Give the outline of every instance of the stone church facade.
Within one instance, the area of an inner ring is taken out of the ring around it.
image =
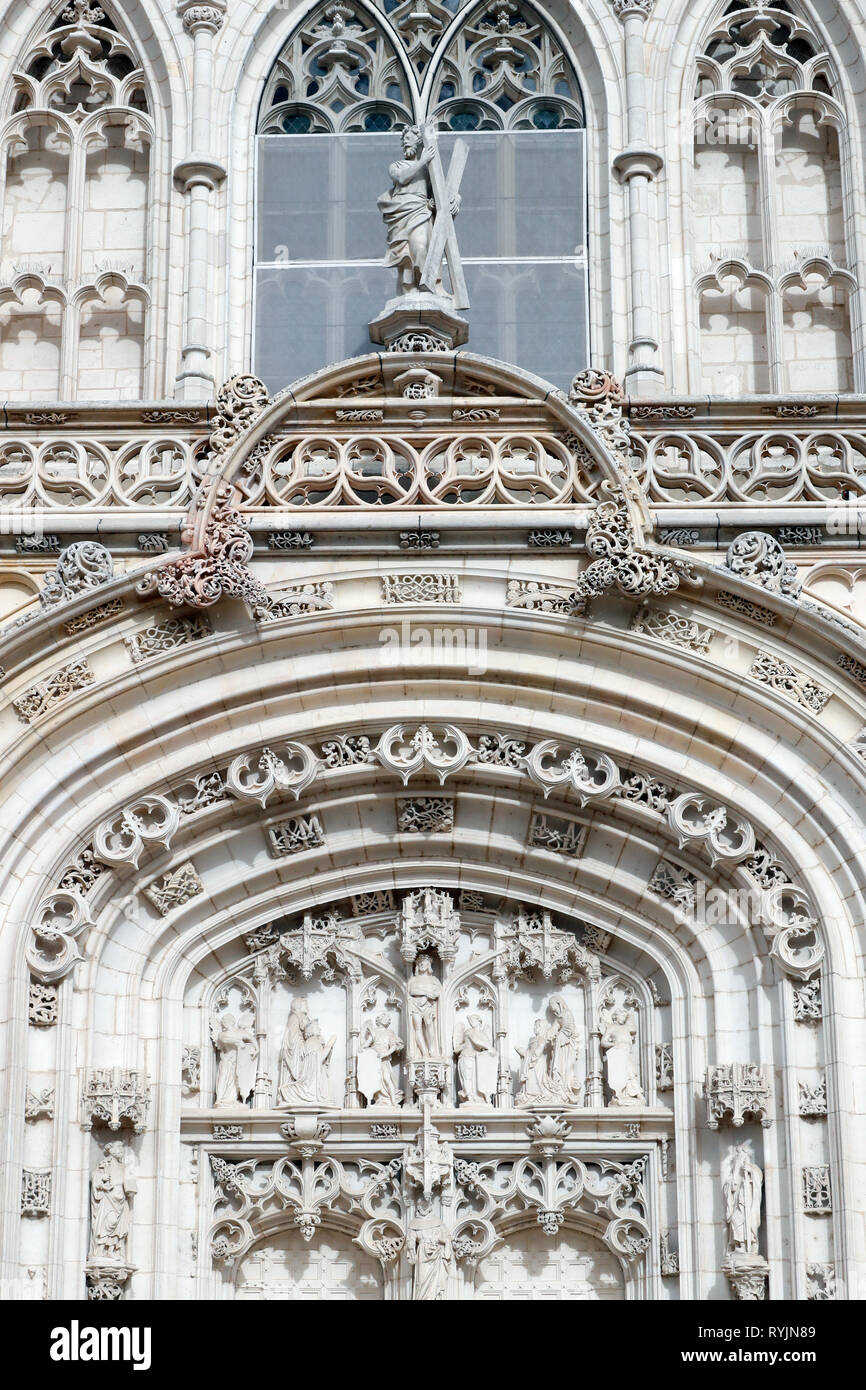
[[[16,1299],[821,1300],[864,1297],[864,947],[866,940],[866,585],[860,516],[866,485],[864,98],[866,21],[862,0],[592,0],[58,1],[9,0],[0,22],[0,744],[0,1135],[2,1289]]]

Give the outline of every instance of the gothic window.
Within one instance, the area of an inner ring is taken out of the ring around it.
[[[458,137],[469,146],[457,232],[469,293],[470,349],[519,363],[564,387],[587,356],[584,106],[574,66],[549,24],[527,3],[469,4],[385,0],[378,10],[340,3],[322,5],[289,37],[264,88],[258,124],[255,349],[254,371],[275,388],[324,364],[369,350],[367,325],[394,293],[393,272],[384,266],[385,233],[376,198],[388,187],[388,167],[400,155],[399,132],[410,123],[436,123],[445,166]]]
[[[787,0],[769,6],[733,0],[712,30],[697,65],[693,205],[702,389],[714,395],[765,392],[849,391],[855,388],[852,351],[853,257],[846,241],[842,170],[846,133],[836,74],[819,37]]]
[[[148,392],[146,374],[148,191],[152,134],[144,76],[133,50],[108,13],[90,0],[74,0],[57,13],[30,47],[15,74],[12,114],[2,127],[0,150],[0,199],[4,208],[0,244],[0,390],[11,399],[139,399]]]

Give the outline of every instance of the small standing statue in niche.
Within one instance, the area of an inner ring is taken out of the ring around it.
[[[531,1036],[525,1048],[515,1048],[521,1059],[516,1104],[521,1107],[553,1102],[548,1085],[548,1064],[547,1051],[549,1035],[549,1029],[542,1018],[537,1018]]]
[[[443,253],[447,254],[454,301],[458,308],[469,307],[452,220],[460,208],[459,184],[467,153],[465,142],[456,141],[446,181],[441,165],[435,128],[428,126],[408,126],[402,132],[403,158],[389,165],[392,188],[380,196],[377,203],[386,224],[388,240],[386,265],[398,268],[398,294],[429,293],[439,298],[446,297],[440,276]]]
[[[330,1062],[336,1040],[335,1034],[327,1042],[323,1039],[318,1021],[309,1017],[307,1000],[295,998],[292,1002],[280,1052],[277,1105],[332,1105],[329,1071]]]
[[[459,1083],[459,1100],[467,1104],[493,1105],[493,1098],[496,1088],[498,1066],[494,1046],[484,1027],[484,1021],[479,1014],[468,1015],[465,1025],[459,1022],[454,1029],[454,1051],[458,1059],[457,1064]]]
[[[723,1184],[723,1194],[725,1205],[725,1218],[728,1226],[730,1251],[758,1254],[758,1239],[761,1217],[761,1204],[763,1180],[762,1170],[752,1160],[749,1142],[744,1142],[735,1146],[729,1155],[726,1165],[726,1174]]]
[[[433,962],[428,954],[418,956],[408,987],[410,1014],[410,1033],[413,1059],[439,1058],[441,1054],[439,1023],[439,1008],[442,985],[433,972]]]
[[[91,1182],[91,1234],[88,1260],[92,1262],[104,1261],[124,1265],[127,1260],[127,1247],[131,1216],[130,1198],[137,1190],[133,1166],[122,1142],[111,1142],[104,1147],[104,1155],[95,1168]]]
[[[233,1107],[246,1102],[255,1085],[257,1052],[257,1045],[254,1031],[245,1019],[235,1020],[234,1014],[226,1014],[218,1021],[211,1018],[211,1036],[219,1057],[216,1081],[215,1107]]]
[[[640,1084],[640,1077],[634,1053],[637,1034],[637,1018],[633,1009],[615,1008],[602,1021],[601,1047],[605,1058],[607,1083],[611,1092],[610,1106],[615,1107],[627,1107],[645,1104],[645,1096]]]
[[[409,1226],[406,1238],[406,1255],[414,1270],[412,1297],[414,1301],[443,1301],[447,1299],[448,1279],[453,1266],[453,1246],[450,1233],[444,1223],[434,1214],[432,1203],[429,1199],[420,1199],[417,1214]]]
[[[397,1089],[394,1083],[391,1058],[403,1051],[403,1042],[392,1027],[390,1018],[386,1013],[376,1016],[374,1023],[367,1021],[361,1034],[358,1061],[358,1088],[369,1106],[382,1105],[397,1107],[403,1102],[403,1091]]]

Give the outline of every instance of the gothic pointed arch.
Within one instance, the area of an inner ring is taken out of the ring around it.
[[[844,1042],[857,976],[858,812],[866,792],[862,754],[841,735],[864,717],[861,648],[830,608],[804,601],[795,569],[771,536],[742,536],[721,567],[656,542],[629,459],[620,390],[603,372],[580,375],[566,400],[527,375],[469,354],[428,354],[342,363],[269,403],[259,383],[235,380],[222,392],[185,551],[121,575],[93,542],[65,552],[30,618],[0,635],[17,733],[10,744],[23,817],[1,847],[16,930],[0,937],[32,1093],[79,1097],[71,1138],[82,1172],[97,1163],[125,1189],[154,1169],[158,1133],[160,1183],[137,1186],[133,1242],[110,1254],[82,1225],[68,1294],[144,1291],[151,1231],[169,1226],[191,1237],[169,1279],[175,1294],[204,1297],[509,1297],[530,1265],[569,1298],[664,1298],[671,1279],[685,1297],[755,1296],[806,1296],[818,1236],[794,1227],[792,1259],[773,1270],[755,1212],[717,1241],[710,1271],[701,1217],[718,1183],[749,1185],[770,1164],[781,1174],[772,1210],[804,1210],[820,1223],[821,1269],[844,1269],[852,1161],[829,1144],[850,1070]],[[320,508],[296,492],[283,510],[345,529],[400,510],[400,472],[375,471],[376,435],[428,410],[448,438],[482,422],[455,415],[481,410],[500,482],[424,498],[422,536],[472,515],[526,516],[528,473],[496,449],[514,421],[526,462],[534,438],[580,462],[583,495],[562,503],[586,540],[558,581],[495,555],[458,570],[446,552],[387,564],[357,552],[347,567],[310,557],[304,583],[276,583],[246,532],[270,458],[314,421],[322,445],[345,429],[356,439],[335,481],[318,458],[307,482],[337,489]],[[11,1166],[26,1170],[26,1202],[74,1205],[70,1165],[58,1165],[51,1195],[13,1127],[6,1138]],[[451,656],[400,643],[399,620],[440,628],[447,612]],[[122,738],[125,761],[107,781],[101,748]],[[123,1047],[99,1025],[107,1011],[122,1022]],[[398,641],[382,646],[382,622],[392,617]],[[65,1039],[49,1065],[45,1037]]]
[[[261,135],[351,131],[382,132],[413,119],[414,96],[411,72],[406,72],[406,59],[372,9],[362,4],[321,4],[295,30],[276,59],[262,95],[258,128]]]
[[[442,129],[464,130],[530,129],[547,130],[584,127],[585,119],[582,95],[574,67],[559,38],[541,11],[528,4],[482,5],[461,9],[429,79],[432,117]]]

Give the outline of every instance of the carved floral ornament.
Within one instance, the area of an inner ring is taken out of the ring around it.
[[[407,892],[399,911],[374,924],[342,919],[337,909],[305,914],[301,924],[285,931],[264,927],[246,939],[252,956],[216,990],[211,1004],[210,1031],[217,1062],[213,1085],[216,1109],[245,1108],[251,1097],[253,1110],[287,1107],[303,1110],[420,1107],[424,1126],[412,1159],[429,1197],[445,1159],[429,1129],[429,1112],[442,1104],[529,1111],[553,1107],[632,1108],[647,1105],[637,1037],[650,1028],[650,999],[591,951],[592,933],[555,927],[549,913],[526,908],[499,913],[463,928],[460,913],[448,891],[430,888]],[[534,1022],[519,1015],[510,1022],[510,995],[517,981],[533,981],[536,999]],[[289,1139],[308,1148],[324,1136],[299,1132],[296,1126]],[[272,1035],[273,1008],[288,1010],[281,1037]],[[328,1004],[319,991],[320,980],[338,987]],[[405,1084],[396,1084],[395,1069],[405,1073]]]
[[[574,797],[581,807],[607,806],[613,811],[627,803],[655,814],[684,850],[716,867],[743,870],[760,893],[759,919],[773,955],[786,973],[802,981],[814,976],[825,954],[817,915],[807,893],[793,882],[791,873],[756,840],[754,827],[740,811],[701,791],[679,792],[646,774],[618,765],[607,752],[550,738],[531,743],[507,732],[481,733],[473,740],[457,725],[433,723],[416,726],[393,724],[378,737],[357,733],[329,737],[315,747],[294,739],[237,755],[226,768],[191,777],[172,794],[149,794],[119,809],[96,828],[93,839],[59,879],[57,890],[42,900],[34,915],[26,958],[35,978],[48,982],[64,977],[81,957],[78,941],[93,919],[88,899],[92,888],[111,867],[116,872],[138,871],[143,859],[169,849],[184,822],[193,814],[230,799],[265,807],[288,796],[296,801],[320,780],[383,771],[407,786],[414,777],[445,783],[450,776],[481,776],[491,781],[525,777],[546,799]],[[686,894],[694,909],[695,875],[662,861],[649,886],[654,894],[684,904],[663,881],[662,869],[691,881]],[[157,906],[166,912],[205,891],[191,864],[186,864],[191,890]],[[324,842],[324,833],[306,835],[294,848],[299,853],[315,852]],[[540,852],[555,852],[545,837],[530,839]],[[453,802],[447,825],[427,828],[454,831]],[[152,883],[146,894],[155,902]]]
[[[722,573],[702,561],[650,540],[653,525],[636,471],[621,387],[607,372],[589,368],[575,377],[568,395],[552,391],[544,403],[571,446],[599,476],[596,500],[588,520],[585,544],[590,563],[579,575],[574,591],[564,599],[563,611],[584,617],[590,599],[612,591],[628,598],[667,597],[684,586],[699,590],[707,578],[714,594],[725,571],[780,598],[798,599],[801,587],[796,570],[773,535],[746,531],[730,545]],[[249,568],[254,546],[240,510],[260,474],[262,459],[277,441],[284,416],[304,404],[343,390],[337,368],[319,374],[298,397],[286,391],[272,401],[260,380],[249,375],[232,378],[219,390],[207,464],[181,536],[188,550],[179,557],[161,562],[142,576],[137,588],[142,595],[157,593],[172,604],[206,608],[226,596],[243,599],[258,617],[282,615],[280,601],[267,593]],[[388,403],[394,386],[384,377],[378,359],[371,363],[372,398]],[[526,394],[532,383],[494,382],[491,389]],[[405,489],[396,477],[386,500],[400,502]],[[814,605],[815,616],[833,621],[830,611]],[[416,499],[423,505],[437,501],[433,495]],[[404,355],[417,362],[419,354],[398,354],[402,368]],[[434,366],[437,355],[420,354]],[[370,477],[356,480],[369,490]],[[323,459],[325,474],[332,465]],[[307,611],[304,605],[288,611]]]
[[[573,592],[562,591],[549,610],[585,617],[589,599],[610,592],[634,599],[665,598],[685,585],[696,590],[706,585],[708,598],[754,621],[762,620],[757,606],[739,595],[737,581],[760,587],[770,600],[765,617],[772,623],[774,599],[797,600],[802,584],[776,538],[764,532],[744,532],[732,543],[721,569],[650,540],[652,523],[636,469],[621,388],[606,372],[589,369],[576,375],[568,395],[551,391],[542,404],[569,449],[597,478],[586,534],[587,566],[579,575]],[[226,596],[243,599],[258,619],[277,618],[332,605],[329,586],[309,586],[311,593],[283,596],[268,593],[252,572],[253,541],[241,510],[260,471],[262,457],[277,441],[285,414],[321,400],[342,399],[347,366],[320,373],[296,397],[287,392],[272,401],[262,383],[250,375],[233,378],[220,389],[204,471],[181,535],[187,550],[179,556],[157,560],[137,581],[140,595],[158,594],[172,604],[207,608]],[[111,579],[111,556],[98,542],[80,542],[64,551],[39,600],[45,610]],[[468,355],[459,355],[460,371],[487,372],[489,390],[537,397],[537,386],[516,371],[506,373]],[[823,604],[802,603],[802,616],[841,626],[854,637],[858,629]],[[370,362],[370,390],[388,404],[394,384],[376,358]],[[396,494],[385,499],[405,503],[409,495],[395,479]],[[354,379],[367,360],[360,359],[352,369]],[[733,589],[722,588],[726,574],[735,581]],[[554,500],[542,492],[536,500]],[[437,502],[432,494],[422,504]],[[832,638],[838,649],[839,631]]]

